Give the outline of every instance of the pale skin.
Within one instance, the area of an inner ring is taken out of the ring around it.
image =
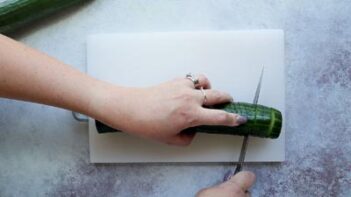
[[[219,110],[204,108],[212,105],[231,101],[232,97],[228,94],[211,88],[210,81],[203,75],[198,75],[200,84],[196,88],[191,80],[183,78],[175,79],[155,86],[144,88],[133,88],[114,85],[91,77],[51,57],[0,34],[0,97],[28,101],[50,105],[82,113],[99,120],[113,127],[136,136],[172,145],[185,146],[190,144],[196,134],[185,134],[180,131],[190,127],[200,125],[221,125],[236,126],[245,122],[243,118],[236,114],[227,113]],[[228,181],[213,187],[201,190],[197,195],[198,197],[223,196],[241,197],[250,195],[244,192],[249,189],[255,180],[255,176],[249,172],[243,172],[234,176]],[[207,97],[206,103],[204,103],[204,96],[198,87],[204,87]]]

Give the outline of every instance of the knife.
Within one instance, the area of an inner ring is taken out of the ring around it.
[[[230,178],[242,170],[244,163],[246,153],[249,139],[249,135],[245,135],[243,141],[239,157],[239,160],[235,170],[233,174],[230,170],[226,175],[225,174],[224,181],[226,181],[230,179]],[[264,67],[262,67],[262,68],[258,84],[257,85],[255,95],[253,100],[253,104],[257,105],[260,93],[262,81],[264,71]]]

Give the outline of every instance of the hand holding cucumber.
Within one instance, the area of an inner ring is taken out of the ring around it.
[[[195,86],[191,80],[184,78],[179,78],[153,87],[145,88],[123,88],[118,90],[113,86],[106,89],[101,99],[102,107],[98,108],[99,114],[98,119],[106,123],[112,127],[142,137],[156,140],[165,143],[177,145],[188,145],[193,138],[194,134],[187,132],[180,132],[187,128],[202,125],[216,125],[237,126],[245,122],[246,118],[233,113],[229,113],[223,110],[205,108],[217,104],[230,102],[232,98],[229,94],[216,90],[210,88],[210,81],[203,75],[199,75],[198,79],[199,83]],[[204,90],[196,89],[200,87],[206,88]]]
[[[204,109],[201,106],[196,108],[199,92],[196,96],[190,90],[177,92],[178,96],[182,94],[183,99],[184,105],[180,106],[180,97],[177,103],[168,102],[176,106],[163,106],[159,105],[150,110],[158,110],[152,113],[153,117],[159,115],[159,112],[169,112],[168,116],[173,122],[173,129],[166,129],[166,126],[158,127],[153,126],[161,123],[152,121],[144,122],[147,127],[145,132],[140,132],[136,125],[143,126],[142,121],[135,125],[125,125],[122,121],[116,122],[116,116],[113,121],[100,110],[109,111],[108,107],[104,108],[93,108],[97,111],[91,111],[89,108],[76,110],[92,116],[104,121],[112,127],[144,137],[155,139],[166,143],[184,145],[190,143],[193,133],[200,132],[218,134],[241,135],[251,135],[261,137],[276,138],[279,136],[282,125],[282,117],[279,111],[265,106],[253,105],[246,103],[231,103],[223,105],[211,106],[229,101],[228,96],[216,91],[209,91],[203,100],[204,106],[210,106],[222,111]],[[30,22],[75,4],[81,3],[88,0],[61,1],[55,0],[32,1],[34,0],[8,0],[0,3],[0,32],[10,32]],[[113,87],[111,93],[122,90],[121,93],[126,93],[132,95],[137,95],[145,97],[145,101],[152,102],[146,91],[141,91],[144,89],[121,88]],[[136,106],[140,107],[139,113],[148,115],[149,109],[138,102],[128,105],[132,110]],[[57,101],[52,105],[73,109],[78,106],[67,103],[63,103]],[[149,90],[161,90],[156,92],[156,95],[166,93],[171,91],[161,86],[147,89]],[[97,80],[81,77],[89,81],[86,86],[92,86],[103,83],[96,83]],[[136,109],[134,115],[129,117],[129,123],[135,123],[134,119],[138,120],[138,114]],[[209,88],[210,86],[206,78],[202,76],[205,81],[197,87]],[[244,126],[236,127],[229,126],[238,126],[238,123],[245,122],[246,117],[248,121]],[[162,97],[158,98],[152,98],[154,102],[162,101]],[[126,97],[118,93],[117,97],[122,99]],[[106,89],[106,84],[101,86],[101,90]],[[77,72],[71,72],[71,74],[80,76]],[[187,129],[187,132],[180,132],[180,129]],[[238,119],[237,123],[233,123],[234,118]],[[163,122],[167,119],[158,118]],[[68,94],[71,98],[75,98],[75,96]],[[206,95],[207,90],[201,92]],[[160,132],[168,130],[173,132]],[[156,131],[149,129],[154,127]],[[49,104],[52,102],[44,100]],[[22,99],[32,99],[30,98],[19,98]],[[161,109],[168,109],[166,110],[157,111]],[[117,113],[122,114],[123,110]],[[174,137],[175,132],[179,133]],[[108,95],[113,97],[113,93]],[[184,102],[187,98],[189,102]],[[105,99],[102,103],[106,104]],[[177,111],[170,112],[172,109]],[[243,116],[235,115],[232,114],[239,114]],[[124,100],[133,100],[128,98]],[[189,107],[190,104],[196,104]],[[187,127],[193,127],[188,130]],[[231,123],[227,122],[231,119]],[[90,91],[89,94],[95,91]],[[194,98],[190,99],[191,95]],[[123,109],[124,106],[119,106]],[[213,116],[216,112],[216,117]],[[168,98],[175,100],[174,98]],[[84,102],[90,102],[89,100]]]

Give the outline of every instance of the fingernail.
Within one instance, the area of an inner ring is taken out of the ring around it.
[[[247,122],[247,118],[239,115],[236,117],[236,123],[239,124],[243,124]]]

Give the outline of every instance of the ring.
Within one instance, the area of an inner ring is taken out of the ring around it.
[[[199,79],[194,77],[195,76],[190,73],[188,73],[187,75],[186,73],[186,78],[192,81],[195,87],[197,87],[195,86],[199,84]]]
[[[203,103],[203,105],[205,105],[207,101],[207,97],[205,92],[203,88],[204,87],[200,87],[200,91],[202,92],[204,98]]]

